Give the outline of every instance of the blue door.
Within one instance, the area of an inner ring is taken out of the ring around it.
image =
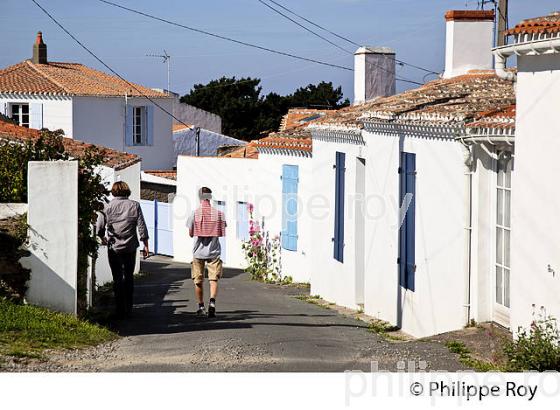
[[[219,238],[221,249],[221,253],[220,257],[223,263],[224,262],[225,264],[226,258],[226,239],[225,237],[221,237]],[[226,210],[226,202],[224,201],[214,201],[214,206],[217,210],[222,211],[225,216]]]
[[[172,204],[157,201],[141,200],[140,202],[143,215],[148,229],[149,239],[149,245],[150,249],[153,253],[162,255],[173,256],[173,249],[172,210]]]
[[[297,241],[298,237],[297,228],[297,219],[298,215],[297,198],[299,175],[299,170],[298,166],[292,165],[283,165],[282,180],[282,248],[291,251],[297,251]]]
[[[416,177],[416,154],[403,152],[401,154],[401,165],[399,169],[400,177],[400,203],[405,213],[400,229],[399,242],[399,280],[401,286],[412,291],[415,291],[415,272],[416,268],[415,259],[415,209],[416,195],[415,191]]]

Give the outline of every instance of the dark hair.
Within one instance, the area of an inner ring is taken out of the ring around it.
[[[202,187],[199,191],[199,199],[202,200],[210,200],[212,196],[212,192],[210,188],[206,187]]]
[[[113,185],[111,189],[111,194],[115,197],[124,197],[128,198],[131,194],[131,192],[129,187],[127,183],[122,181],[118,181],[113,184]]]
[[[207,187],[203,187],[200,189],[200,193],[203,194],[211,194],[212,192],[213,191],[209,188]]]

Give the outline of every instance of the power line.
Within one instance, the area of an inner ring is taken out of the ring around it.
[[[352,68],[330,63],[323,62],[318,60],[307,58],[257,45],[237,40],[227,37],[191,27],[166,19],[134,9],[106,0],[96,0],[108,5],[122,9],[155,20],[192,31],[239,44],[269,52],[301,60],[350,71],[354,71],[354,69]],[[395,80],[417,85],[423,85],[423,84],[415,81],[396,77]],[[373,63],[368,63],[385,70],[388,71],[382,67]]]
[[[298,14],[274,0],[266,0],[271,3],[272,3],[288,12],[312,25],[321,29],[336,37],[348,42],[354,46],[361,47],[361,45],[322,26]],[[354,54],[347,50],[332,42],[326,38],[311,30],[266,3],[262,0],[258,0],[258,1],[296,24],[301,27],[338,48],[348,53]],[[428,73],[438,75],[441,74],[432,70],[397,59],[394,60],[401,65],[406,65]]]
[[[153,99],[147,95],[134,84],[127,80],[114,70],[78,39],[68,30],[53,16],[35,0],[30,0],[45,14],[61,29],[71,38],[78,44],[88,53],[112,73],[128,85],[134,89],[141,95],[164,112],[181,124],[188,128],[193,128],[192,126],[187,124],[167,110]]]
[[[115,7],[159,21],[195,32],[224,40],[249,47],[258,49],[272,53],[285,56],[304,61],[312,62],[318,64],[349,71],[353,71],[352,68],[300,56],[286,52],[281,51],[235,39],[203,30],[195,28],[150,14],[134,9],[106,0],[98,0],[98,1],[106,4]]]
[[[354,54],[352,52],[346,49],[331,41],[325,37],[312,30],[300,23],[283,13],[279,10],[273,7],[269,4],[262,0],[257,0],[262,4],[300,27],[330,44],[343,51],[350,54]],[[273,3],[278,5],[278,3],[274,2]],[[285,7],[279,6],[283,8]]]

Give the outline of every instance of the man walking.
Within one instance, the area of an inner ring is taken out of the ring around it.
[[[149,255],[148,238],[148,232],[139,202],[128,199],[131,193],[129,186],[124,181],[118,181],[113,184],[111,191],[113,198],[105,207],[104,212],[99,214],[96,225],[96,233],[101,239],[103,245],[107,245],[108,260],[112,272],[114,293],[115,293],[117,318],[124,318],[130,316],[133,308],[133,279],[136,262],[137,249],[139,245],[137,230],[144,245],[143,249],[144,259]]]
[[[191,267],[191,274],[195,287],[195,295],[198,302],[197,316],[202,317],[206,316],[204,301],[203,288],[205,266],[208,270],[208,279],[210,283],[210,299],[207,316],[211,318],[215,317],[216,307],[216,299],[218,291],[218,282],[222,275],[222,262],[220,258],[221,248],[219,238],[225,236],[226,221],[223,212],[217,210],[211,206],[210,201],[212,197],[212,191],[206,187],[202,187],[199,191],[200,204],[199,208],[192,213],[187,222],[190,237],[195,237],[193,248],[193,261]]]

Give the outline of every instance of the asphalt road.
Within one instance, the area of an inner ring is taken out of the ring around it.
[[[368,371],[372,368],[394,371],[401,369],[403,360],[408,366],[425,367],[429,370],[455,371],[464,368],[445,347],[437,343],[423,341],[391,342],[368,331],[365,323],[295,298],[306,291],[298,288],[264,284],[253,281],[242,271],[227,270],[220,284],[216,319],[200,319],[195,317],[196,304],[190,274],[189,265],[174,263],[164,258],[155,257],[142,263],[142,271],[149,273],[137,280],[135,287],[135,307],[132,319],[114,323],[114,327],[124,337],[114,345],[111,353],[88,364],[90,368],[101,371],[161,372],[170,371],[237,371],[314,372],[356,370]]]

